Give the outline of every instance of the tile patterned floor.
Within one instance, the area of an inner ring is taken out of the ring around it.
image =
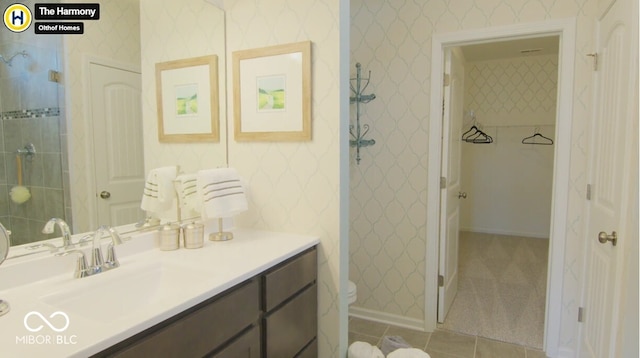
[[[352,317],[349,321],[349,344],[358,341],[363,341],[379,347],[384,336],[401,336],[404,340],[415,348],[419,348],[425,351],[433,358],[545,358],[546,356],[542,351],[522,346],[496,341],[475,336],[460,334],[444,330],[437,330],[432,333],[428,333],[365,320]]]

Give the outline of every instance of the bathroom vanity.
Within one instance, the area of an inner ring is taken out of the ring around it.
[[[239,229],[234,231],[234,240],[226,242],[205,242],[203,249],[160,251],[157,247],[157,233],[145,233],[118,247],[121,267],[87,278],[73,279],[73,259],[48,256],[39,260],[41,272],[56,273],[41,281],[21,285],[11,281],[7,290],[0,286],[0,295],[11,304],[11,312],[0,318],[0,344],[5,352],[13,356],[86,357],[138,357],[143,356],[166,357],[317,357],[317,237]],[[20,266],[13,263],[7,267],[0,267],[0,279],[19,272]],[[53,317],[56,311],[67,315],[66,328],[60,315]],[[38,312],[42,316],[33,316],[32,312]],[[64,266],[65,272],[57,272]]]
[[[201,303],[98,354],[94,357],[202,357],[255,358],[263,356],[272,357],[316,356],[317,308],[317,293],[316,282],[317,266],[316,251],[314,247]]]

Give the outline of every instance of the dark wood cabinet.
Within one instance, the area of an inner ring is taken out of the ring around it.
[[[317,287],[315,284],[302,292],[286,304],[265,317],[263,326],[265,331],[265,347],[266,357],[294,357],[300,352],[316,338],[317,324],[317,314],[308,314],[317,311]]]
[[[236,339],[216,353],[206,356],[213,358],[257,358],[262,357],[260,326],[256,326],[254,325]]]
[[[263,276],[264,303],[263,330],[264,338],[263,342],[265,357],[295,357],[302,353],[316,338],[317,330],[317,262],[316,249],[301,254],[279,265],[275,268],[266,272]],[[311,358],[316,355],[307,355]]]
[[[95,357],[178,357],[253,358],[317,357],[317,251],[314,247],[238,285],[121,342],[93,356]]]

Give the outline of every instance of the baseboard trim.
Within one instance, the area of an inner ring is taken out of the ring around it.
[[[471,228],[465,227],[460,229],[460,231],[464,231],[471,232],[487,234],[499,235],[524,237],[540,239],[549,239],[549,233],[545,234],[538,233],[524,232],[513,231],[505,230],[500,230],[480,228]]]
[[[349,306],[349,315],[353,317],[401,327],[421,331],[425,331],[425,325],[424,320],[417,319],[393,314],[382,312],[354,306]]]
[[[564,347],[560,347],[562,348],[559,348],[557,353],[556,358],[575,358],[575,354],[576,354],[574,350],[570,348]]]

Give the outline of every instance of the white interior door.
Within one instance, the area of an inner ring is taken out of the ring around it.
[[[445,51],[445,82],[443,109],[443,125],[442,164],[441,170],[443,187],[441,193],[440,223],[439,263],[438,322],[443,323],[456,295],[458,286],[458,252],[459,236],[460,202],[463,198],[460,181],[461,139],[463,116],[464,75],[464,58],[459,47]]]
[[[630,223],[638,220],[628,216],[634,201],[631,196],[637,183],[638,162],[637,157],[637,126],[633,123],[639,119],[634,117],[633,105],[637,105],[637,56],[638,33],[633,31],[633,22],[637,22],[637,0],[617,0],[598,22],[596,87],[595,94],[591,162],[590,166],[591,198],[589,202],[589,214],[587,234],[586,271],[584,302],[584,321],[580,356],[596,358],[621,356],[616,352],[617,320],[620,314],[620,295],[622,288],[623,257],[630,240],[639,240],[632,235]],[[599,235],[605,240],[615,232],[617,236],[616,246],[610,241],[600,242]]]
[[[141,104],[141,81],[139,73],[98,64],[90,63],[91,98],[95,164],[95,186],[97,201],[97,225],[107,224],[114,226],[135,222],[144,217],[144,212],[139,208],[144,184],[144,167]]]

